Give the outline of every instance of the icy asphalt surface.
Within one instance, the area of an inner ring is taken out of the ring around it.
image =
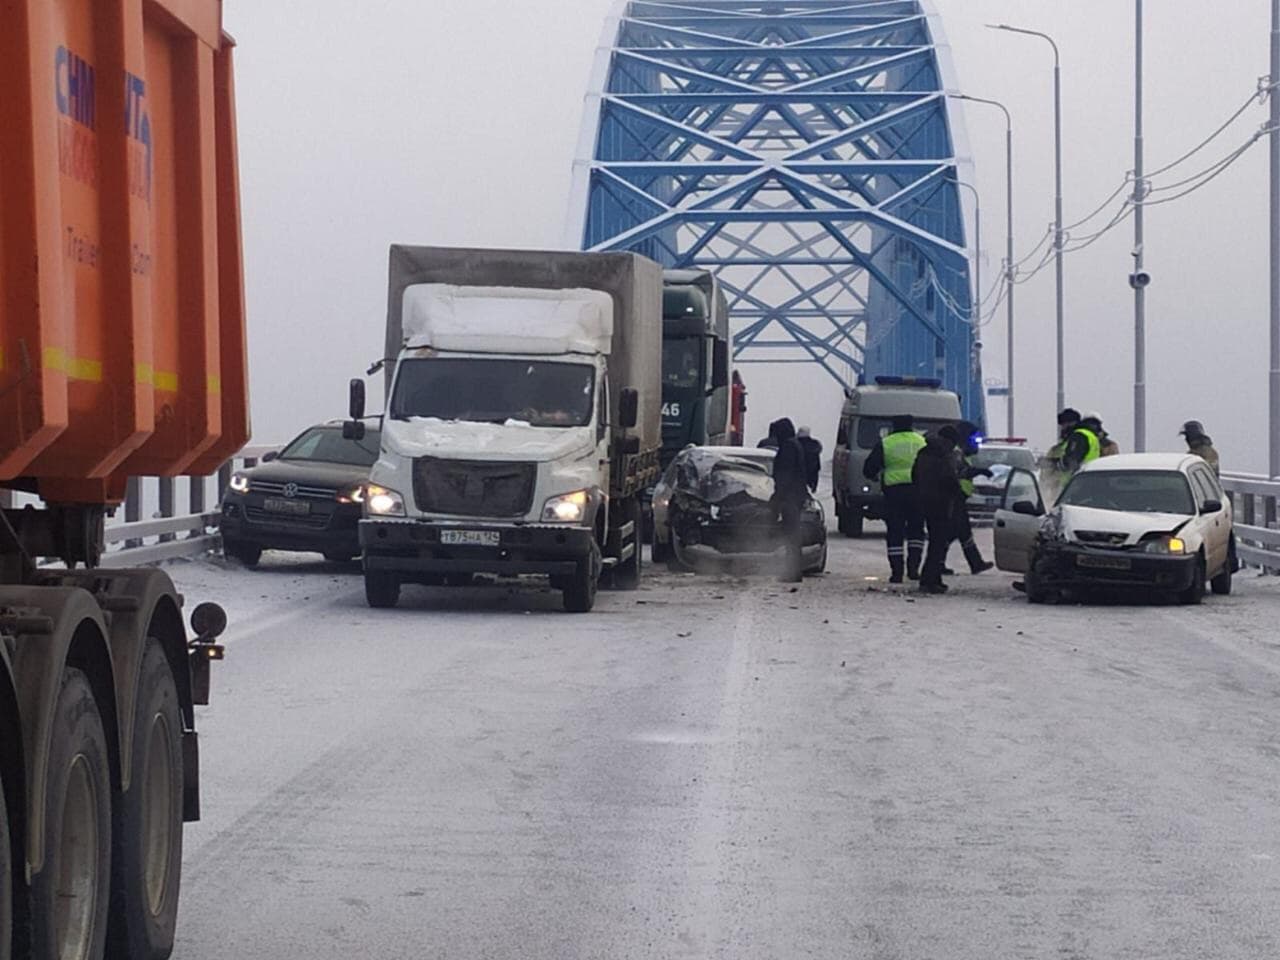
[[[1002,574],[955,578],[953,596],[926,600],[864,578],[883,575],[883,542],[834,540],[830,573],[792,592],[768,579],[652,574],[638,594],[604,594],[595,615],[561,615],[556,595],[407,588],[399,611],[369,611],[353,569],[271,554],[257,573],[201,561],[169,568],[189,600],[218,599],[231,611],[227,662],[216,667],[212,705],[200,712],[204,821],[188,828],[177,960],[701,958],[968,960],[1221,960],[1280,956],[1280,583],[1243,575],[1234,597],[1195,609],[1155,606],[1029,608]]]

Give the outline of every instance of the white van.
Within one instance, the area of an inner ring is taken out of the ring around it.
[[[927,434],[963,418],[957,393],[941,389],[941,380],[909,377],[877,377],[874,385],[860,385],[847,391],[838,429],[833,465],[833,481],[839,530],[850,537],[861,537],[865,519],[883,519],[884,497],[878,482],[864,478],[863,468],[869,455],[880,440],[892,430],[892,421],[895,416],[910,415],[914,417],[916,431]]]

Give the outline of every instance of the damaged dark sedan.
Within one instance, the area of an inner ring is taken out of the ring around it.
[[[782,533],[775,508],[771,504],[774,488],[772,474],[774,450],[731,447],[689,447],[679,453],[665,472],[653,495],[654,525],[653,553],[655,562],[668,562],[674,566],[696,569],[711,561],[764,559],[779,555],[783,548]],[[810,495],[802,514],[802,560],[805,574],[825,572],[827,557],[826,514],[821,504]]]

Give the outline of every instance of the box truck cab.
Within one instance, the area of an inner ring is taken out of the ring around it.
[[[590,611],[602,572],[618,587],[635,588],[640,576],[639,521],[640,492],[657,476],[661,281],[658,265],[627,255],[548,254],[474,251],[470,257],[454,260],[452,251],[398,248],[412,262],[403,273],[456,278],[463,283],[393,281],[393,322],[401,343],[390,379],[378,459],[371,470],[360,534],[368,602],[376,608],[395,605],[403,582],[458,584],[477,574],[549,576],[571,612]],[[549,257],[540,287],[487,285],[489,281],[536,278],[510,264],[536,265],[540,257]],[[353,383],[352,415],[363,413],[362,381]]]
[[[863,469],[868,457],[880,440],[892,430],[892,418],[912,414],[917,432],[929,433],[962,418],[958,394],[941,389],[940,380],[909,377],[877,377],[874,385],[860,385],[847,391],[837,431],[837,442],[833,460],[835,500],[840,533],[854,537],[862,536],[865,519],[884,519],[884,497],[878,481],[864,478]]]

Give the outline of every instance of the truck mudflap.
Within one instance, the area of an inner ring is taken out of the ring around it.
[[[574,574],[583,559],[590,556],[595,534],[590,528],[547,524],[461,524],[410,520],[365,520],[360,523],[360,539],[366,571],[394,572],[411,577],[415,574],[488,573],[503,576],[531,575],[566,576]]]

